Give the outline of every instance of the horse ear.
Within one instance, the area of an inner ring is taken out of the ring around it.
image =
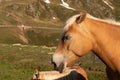
[[[79,15],[76,19],[76,23],[78,24],[82,22],[82,20],[83,22],[85,18],[87,13],[85,12],[87,11],[84,11],[80,12],[80,17]]]

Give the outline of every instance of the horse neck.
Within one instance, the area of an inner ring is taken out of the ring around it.
[[[120,41],[119,43],[120,39],[120,27],[118,27],[118,25],[111,24],[106,22],[99,21],[90,19],[88,19],[87,22],[88,25],[87,26],[89,29],[95,41],[94,45],[93,50],[98,57],[100,57],[100,58],[102,61],[113,69],[115,69],[114,62],[112,62],[112,59],[114,59],[114,57],[117,53],[118,56],[119,52],[117,52],[116,47],[119,47],[120,45]]]

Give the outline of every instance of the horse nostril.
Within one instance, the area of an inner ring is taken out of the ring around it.
[[[55,70],[56,70],[57,66],[55,62],[52,62],[53,65]]]
[[[62,56],[60,55],[58,56],[57,54],[55,55],[51,58],[51,63],[53,64],[54,68],[54,70],[56,70],[60,72],[61,73],[62,73],[64,68],[65,68],[64,59],[63,54]]]
[[[55,70],[57,66],[56,64],[53,60],[52,58],[51,61],[51,62],[54,67]]]
[[[56,70],[60,72],[61,73],[62,73],[64,68],[64,64],[62,63],[57,67],[56,63],[54,62],[52,62],[53,66],[54,66],[54,70]]]

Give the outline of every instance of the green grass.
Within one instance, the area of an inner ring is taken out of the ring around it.
[[[23,32],[24,31],[21,31],[18,27],[14,27],[10,26],[12,27],[0,27],[0,43],[12,44],[17,43],[26,44],[21,38],[20,36],[24,37],[22,38],[28,40],[28,44],[31,45],[42,45],[53,46],[57,45],[58,41],[60,37],[61,36],[57,36],[60,35],[61,29],[62,28],[53,28],[55,27],[48,28],[50,27],[43,28],[45,27],[41,28],[36,28],[38,27],[34,28],[28,29]]]
[[[54,49],[53,48],[49,49],[51,48],[45,48],[41,46],[31,46],[25,45],[27,46],[19,45],[10,45],[0,44],[0,80],[30,80],[30,78],[31,78],[35,68],[39,68],[41,70],[48,70],[52,69],[50,62],[51,57],[50,53],[48,56],[48,52],[50,52]]]
[[[15,45],[9,44],[10,45],[6,44],[0,44],[0,80],[30,80],[30,79],[32,76],[34,72],[34,69],[37,68],[41,71],[52,70],[53,70],[53,68],[50,62],[51,58],[51,54],[47,54],[53,52],[54,52],[55,48],[42,46],[27,45],[13,44]],[[105,72],[105,66],[100,62],[101,61],[97,59],[94,64],[92,63],[91,54],[90,54],[80,59],[81,60],[77,62],[78,65],[80,61],[82,65],[81,65],[87,72],[89,80],[107,80]],[[99,70],[100,69],[104,69],[103,70]],[[92,67],[91,68],[91,69],[88,68]],[[97,70],[95,69],[99,69]],[[99,67],[100,66],[102,67]]]
[[[12,65],[8,63],[0,61],[0,80],[27,80],[25,79],[30,80],[30,76],[34,73],[32,73],[33,70],[28,68],[24,68],[23,66],[23,68],[18,66]]]
[[[29,41],[29,45],[30,44],[34,45],[32,44],[37,45],[41,45],[54,46],[58,44],[58,39],[59,41],[60,36],[57,35],[60,35],[61,29],[60,30],[58,29],[59,30],[52,29],[54,30],[48,29],[34,28],[35,29],[26,31],[26,37],[27,37]]]

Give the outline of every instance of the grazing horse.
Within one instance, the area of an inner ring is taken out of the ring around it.
[[[67,20],[64,26],[61,39],[55,52],[52,57],[52,63],[54,64],[54,68],[60,72],[63,72],[68,65],[69,67],[69,65],[80,57],[85,55],[86,54],[90,51],[93,51],[106,65],[107,66],[106,71],[109,78],[109,80],[120,80],[119,76],[120,72],[120,23],[110,20],[104,20],[96,18],[85,12],[80,12],[82,13],[73,16]]]

